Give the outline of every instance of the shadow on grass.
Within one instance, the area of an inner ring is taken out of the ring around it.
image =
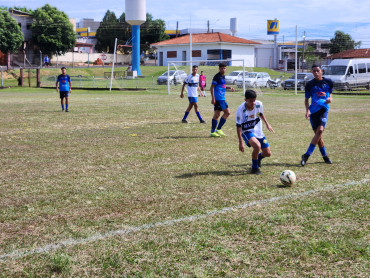
[[[194,139],[209,138],[209,136],[167,136],[165,137],[159,137],[155,139]]]
[[[190,178],[198,176],[238,176],[242,175],[251,174],[249,168],[248,170],[238,171],[214,171],[200,172],[196,172],[188,173],[176,176],[176,178],[182,178],[182,179],[186,178]]]

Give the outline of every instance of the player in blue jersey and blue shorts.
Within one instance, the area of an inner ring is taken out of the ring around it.
[[[255,91],[251,90],[246,90],[245,95],[245,101],[238,108],[236,114],[236,124],[239,143],[239,150],[244,153],[244,148],[243,139],[247,146],[253,148],[252,155],[252,165],[251,174],[261,174],[260,168],[262,159],[271,156],[271,152],[269,144],[262,130],[262,120],[270,132],[275,132],[269,123],[268,123],[263,111],[263,105],[261,101],[256,100],[257,95]]]
[[[189,104],[187,109],[182,120],[182,123],[188,123],[187,120],[186,120],[193,106],[200,123],[205,123],[205,122],[202,118],[198,109],[197,98],[198,94],[198,90],[200,93],[199,84],[199,74],[197,74],[198,68],[195,64],[192,68],[192,73],[189,75],[187,77],[184,81],[181,92],[180,96],[181,98],[185,97],[183,92],[186,85],[187,85],[187,89]]]
[[[308,159],[313,152],[317,144],[321,153],[325,163],[332,164],[332,162],[327,155],[322,137],[326,126],[328,117],[329,105],[332,101],[332,97],[333,83],[331,79],[328,79],[322,76],[322,69],[317,65],[313,65],[311,70],[315,78],[311,80],[306,84],[305,91],[305,103],[306,113],[305,115],[306,119],[310,119],[311,126],[315,134],[310,144],[306,153],[302,155],[301,160],[301,166],[305,166]],[[309,98],[311,98],[311,105],[309,105]]]
[[[212,124],[210,136],[215,137],[225,136],[222,130],[221,130],[227,119],[230,114],[230,109],[229,111],[228,105],[225,98],[226,90],[226,83],[225,78],[226,68],[226,64],[220,62],[219,67],[219,72],[214,76],[210,90],[212,98],[211,102],[214,106],[214,115],[212,119]],[[223,114],[219,122],[217,121],[220,116],[222,110]]]
[[[65,97],[65,102],[66,104],[65,109],[66,107],[65,112],[68,112],[69,99],[69,95],[71,92],[71,81],[70,76],[66,74],[66,69],[67,68],[63,67],[61,69],[62,74],[58,76],[56,83],[56,88],[57,92],[59,91],[61,101],[62,111],[64,111],[64,99]]]

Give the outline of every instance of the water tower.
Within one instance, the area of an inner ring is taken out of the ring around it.
[[[132,70],[137,72],[137,75],[141,75],[140,66],[140,25],[146,21],[146,0],[125,0],[125,16],[126,22],[132,26]]]
[[[230,18],[230,30],[232,34],[232,36],[235,36],[238,30],[238,23],[237,18]]]

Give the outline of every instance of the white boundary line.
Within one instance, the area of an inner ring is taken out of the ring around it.
[[[82,239],[68,239],[60,242],[29,250],[16,250],[10,253],[2,254],[0,256],[0,260],[13,259],[19,258],[34,254],[47,253],[64,247],[68,247],[107,239],[114,236],[134,233],[158,227],[168,226],[187,221],[194,221],[215,215],[224,214],[234,210],[239,210],[262,204],[267,204],[289,199],[294,199],[333,189],[359,185],[368,183],[370,179],[366,178],[360,181],[353,181],[342,184],[330,185],[317,189],[315,189],[299,193],[275,197],[272,198],[254,201],[231,207],[226,207],[219,210],[215,210],[207,212],[204,214],[189,216],[150,224],[146,224],[136,227],[132,227],[122,230],[111,231],[103,234],[98,233],[98,234]]]

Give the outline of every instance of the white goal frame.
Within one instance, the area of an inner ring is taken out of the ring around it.
[[[196,60],[180,61],[176,61],[168,62],[167,65],[167,86],[168,94],[170,94],[170,86],[171,86],[169,81],[170,77],[169,78],[170,67],[171,65],[175,67],[176,70],[176,64],[185,63],[185,64],[190,66],[190,73],[192,70],[193,63],[199,66],[202,66],[199,64],[204,63],[204,65],[206,65],[210,63],[215,63],[219,64],[220,63],[224,63],[229,64],[231,61],[231,65],[232,67],[232,62],[240,62],[242,63],[243,73],[243,92],[245,92],[245,67],[244,60],[242,59],[237,59],[233,60]]]

